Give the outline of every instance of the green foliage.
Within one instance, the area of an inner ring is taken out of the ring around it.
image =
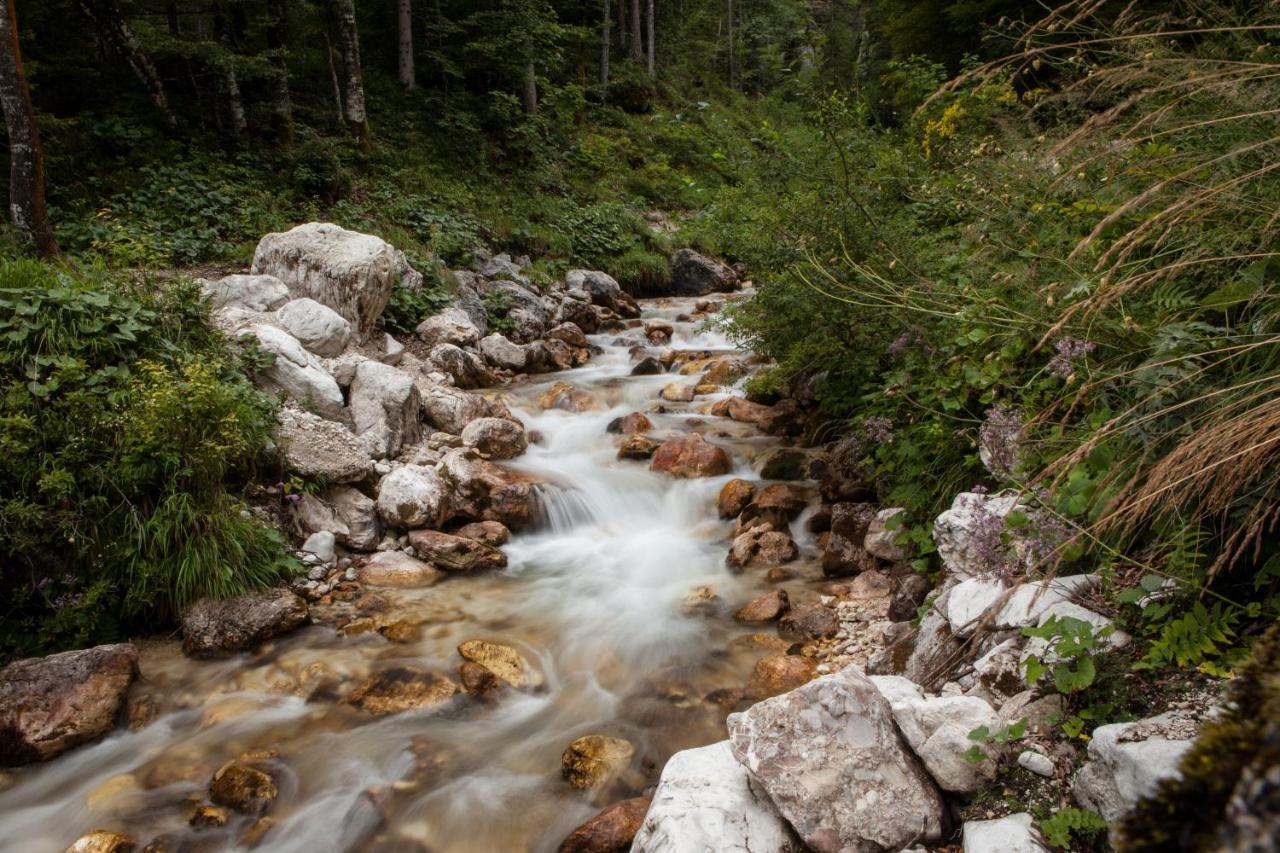
[[[453,297],[453,293],[441,284],[430,282],[417,289],[412,289],[402,286],[397,286],[392,289],[387,305],[381,317],[381,323],[389,330],[407,334],[413,332],[424,319],[439,312],[449,305]]]
[[[1159,634],[1152,641],[1144,658],[1135,665],[1135,669],[1156,669],[1172,664],[1182,667],[1200,666],[1205,667],[1215,674],[1224,675],[1228,673],[1213,663],[1233,644],[1235,637],[1233,626],[1242,617],[1239,609],[1225,606],[1219,601],[1208,607],[1197,600],[1185,614],[1163,622],[1159,628]]]
[[[171,282],[158,292],[92,271],[74,273],[32,261],[0,262],[0,384],[5,402],[0,424],[0,554],[7,568],[0,583],[12,607],[5,620],[0,645],[8,651],[32,651],[105,640],[140,620],[167,619],[200,595],[237,593],[288,576],[295,569],[278,534],[225,491],[267,445],[274,410],[236,367],[237,358],[207,324],[197,285],[188,281]]]
[[[977,727],[968,734],[968,739],[976,742],[961,756],[968,761],[975,763],[981,763],[990,757],[979,745],[995,744],[1002,747],[1021,739],[1025,736],[1028,722],[1025,717],[1011,724],[999,727],[993,732],[985,725]]]
[[[514,330],[515,326],[514,321],[507,316],[513,304],[511,294],[500,290],[487,290],[482,297],[482,301],[485,308],[489,327],[495,332],[506,334]]]
[[[1098,814],[1090,810],[1071,807],[1064,807],[1055,812],[1051,817],[1041,821],[1039,827],[1044,839],[1052,846],[1066,850],[1072,848],[1072,841],[1080,836],[1096,836],[1106,831],[1108,823]]]
[[[1092,624],[1078,618],[1053,616],[1040,626],[1023,628],[1023,636],[1045,640],[1048,645],[1044,656],[1029,654],[1023,664],[1028,687],[1034,687],[1046,673],[1050,673],[1055,688],[1059,693],[1069,694],[1085,690],[1093,684],[1096,673],[1093,655],[1100,647],[1099,642],[1114,630],[1108,627],[1096,633]]]

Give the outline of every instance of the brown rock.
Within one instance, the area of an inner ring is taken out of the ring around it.
[[[662,399],[671,402],[691,402],[697,393],[695,385],[677,382],[673,382],[665,386],[662,390],[660,395]]]
[[[639,361],[631,370],[631,376],[659,375],[667,371],[662,362],[651,356],[646,356]]]
[[[201,805],[196,808],[189,821],[190,825],[197,828],[216,828],[225,826],[229,817],[226,809],[211,805]]]
[[[271,807],[278,796],[278,788],[270,775],[261,769],[234,760],[220,768],[214,775],[210,788],[210,799],[217,805],[223,806],[245,814],[261,814]]]
[[[781,401],[766,410],[755,422],[763,431],[772,436],[800,436],[804,431],[804,413],[796,401],[789,398]]]
[[[533,520],[535,501],[533,488],[535,481],[527,475],[508,470],[481,458],[473,449],[459,448],[448,452],[442,461],[442,467],[452,486],[450,501],[456,517],[473,521],[496,519],[512,529],[522,528]]]
[[[732,420],[746,423],[757,424],[764,415],[769,411],[768,407],[747,400],[739,397],[729,397],[725,412]]]
[[[720,608],[721,600],[712,588],[706,585],[701,585],[690,590],[684,597],[682,605],[683,612],[691,615],[695,614],[710,615]]]
[[[689,478],[720,475],[728,473],[732,467],[729,458],[723,449],[707,441],[700,434],[693,433],[666,441],[655,453],[650,468],[677,478]]]
[[[459,673],[463,688],[468,694],[475,696],[483,696],[500,689],[504,685],[494,673],[482,665],[465,660],[459,667]]]
[[[755,563],[777,564],[789,562],[798,557],[798,547],[788,534],[774,530],[771,524],[763,523],[758,526],[752,527],[739,535],[733,540],[727,562],[732,566],[742,567]]]
[[[727,482],[720,492],[717,501],[717,509],[720,518],[725,519],[738,516],[753,499],[755,491],[754,485],[747,480],[736,478]]]
[[[782,694],[802,685],[813,679],[817,674],[817,664],[815,660],[797,655],[778,654],[765,657],[759,660],[755,667],[749,689],[749,693],[753,698],[762,699]]]
[[[371,555],[358,572],[361,582],[373,586],[396,587],[424,587],[433,585],[445,577],[445,574],[428,563],[398,551],[385,551]]]
[[[795,574],[787,569],[777,566],[769,569],[765,576],[766,581],[770,583],[780,583],[793,578]]]
[[[617,455],[617,459],[645,460],[651,458],[662,444],[646,435],[636,434],[628,437],[620,443]]]
[[[557,409],[570,412],[582,412],[598,410],[602,408],[601,404],[589,393],[564,382],[557,382],[539,397],[539,405],[543,410]]]
[[[584,332],[577,324],[570,322],[564,322],[552,328],[546,333],[546,337],[559,340],[574,348],[586,348],[589,343]]]
[[[608,424],[607,429],[609,433],[628,435],[646,432],[653,428],[652,422],[642,413],[635,412],[616,418]]]
[[[350,704],[377,717],[412,710],[438,710],[450,704],[459,690],[458,685],[444,675],[416,667],[397,667],[373,674],[354,689],[345,700]]]
[[[668,342],[671,340],[674,330],[671,324],[658,319],[650,319],[644,323],[644,331],[647,339],[654,344],[659,344]]]
[[[480,665],[489,670],[500,680],[517,689],[541,685],[541,676],[517,649],[507,644],[483,640],[468,640],[458,646],[458,652],[465,660]]]
[[[85,835],[78,839],[67,849],[66,853],[133,853],[137,848],[137,840],[125,834],[101,830],[96,830]]]
[[[631,848],[633,839],[643,822],[651,801],[651,797],[638,797],[612,804],[573,831],[562,843],[558,849],[558,853],[627,853]]]
[[[795,642],[804,642],[810,640],[834,636],[839,631],[839,621],[834,609],[818,604],[794,606],[779,622],[777,629],[780,636]]]
[[[789,598],[785,590],[775,590],[763,594],[753,599],[737,611],[734,616],[737,621],[749,623],[762,623],[774,621],[783,615],[789,608]]]
[[[562,755],[562,774],[572,787],[580,789],[597,788],[626,768],[634,754],[634,746],[626,740],[602,735],[587,735],[572,742]]]
[[[429,530],[415,530],[409,532],[409,541],[419,557],[428,561],[438,568],[451,573],[468,573],[505,567],[507,563],[506,556],[499,550],[476,540]]]
[[[746,366],[738,359],[723,358],[713,361],[702,374],[702,381],[720,386],[725,385],[743,376],[746,372]]]
[[[788,521],[795,518],[809,504],[804,489],[788,483],[774,483],[763,488],[755,497],[754,504],[762,510],[776,510],[785,515]]]
[[[909,621],[916,618],[918,608],[923,604],[932,588],[927,578],[912,570],[897,573],[893,579],[892,596],[888,610],[888,618],[895,622]]]
[[[824,548],[823,559],[824,574],[829,577],[840,577],[852,575],[878,567],[875,558],[864,550],[863,544],[868,526],[876,513],[873,505],[862,503],[837,503],[832,506],[831,529]]]
[[[398,620],[393,622],[379,626],[377,632],[390,642],[403,644],[417,642],[422,636],[421,625],[405,620]]]
[[[729,412],[730,406],[734,398],[728,397],[713,403],[708,411],[709,414],[716,417],[729,417]]]
[[[275,588],[219,600],[205,598],[198,601],[182,616],[183,650],[192,657],[205,658],[225,656],[236,652],[252,650],[271,638],[299,628],[310,621],[308,604],[296,593],[284,588]]]
[[[457,530],[455,535],[468,539],[474,540],[495,548],[504,544],[510,539],[510,531],[506,526],[497,521],[481,521],[467,524]]]
[[[16,661],[0,670],[0,765],[15,765],[51,758],[69,749],[97,738],[114,728],[130,685],[137,674],[138,651],[130,644],[116,644]]]

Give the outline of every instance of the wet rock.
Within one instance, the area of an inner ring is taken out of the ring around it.
[[[602,408],[600,403],[589,393],[564,382],[557,382],[539,397],[539,406],[545,410],[558,409],[564,411],[579,413],[589,411],[595,411]]]
[[[428,352],[427,360],[432,367],[450,377],[457,387],[467,389],[479,388],[491,385],[494,381],[483,360],[473,353],[451,344],[439,344]]]
[[[608,425],[606,431],[613,434],[629,435],[646,432],[654,428],[652,422],[642,413],[635,412],[613,419]]]
[[[448,307],[440,312],[423,320],[415,329],[415,333],[429,350],[440,344],[448,344],[459,347],[469,346],[480,340],[481,332],[466,311],[458,307]]]
[[[896,543],[899,529],[890,529],[890,521],[902,513],[902,508],[887,508],[877,511],[868,524],[863,543],[863,548],[877,558],[891,562],[899,562],[906,559],[907,553],[904,548]]]
[[[448,434],[459,435],[471,421],[489,415],[489,407],[483,397],[447,385],[419,382],[418,387],[424,416],[431,425]]]
[[[792,448],[777,448],[768,453],[761,459],[760,476],[767,480],[800,480],[806,478],[808,458],[804,451]]]
[[[1003,818],[981,821],[969,821],[964,824],[962,834],[963,853],[1042,853],[1046,848],[1033,826],[1033,817],[1026,813],[1018,813]]]
[[[701,585],[690,590],[684,597],[682,603],[682,611],[688,615],[711,615],[721,609],[722,601],[711,586]]]
[[[742,567],[756,562],[774,565],[789,562],[797,558],[799,553],[798,547],[788,534],[773,530],[771,523],[750,528],[734,539],[727,561],[731,566]]]
[[[207,598],[199,600],[187,610],[182,619],[183,649],[187,655],[199,658],[211,658],[254,649],[269,639],[297,629],[311,621],[306,601],[290,590],[279,587],[222,600]]]
[[[728,385],[747,373],[748,369],[747,364],[742,359],[720,358],[713,361],[702,373],[702,383],[720,386]]]
[[[819,678],[788,693],[758,703],[747,711],[727,718],[733,754],[768,793],[770,799],[808,846],[817,852],[899,850],[911,843],[937,841],[942,833],[943,807],[941,797],[929,776],[900,739],[888,704],[874,684],[854,666],[832,675]]]
[[[721,475],[729,472],[731,468],[730,460],[723,449],[707,441],[695,432],[666,441],[655,453],[650,468],[677,478],[690,478]]]
[[[725,402],[724,410],[726,416],[735,421],[753,424],[758,424],[765,414],[769,411],[769,407],[738,397],[730,397]]]
[[[518,529],[530,523],[534,513],[533,483],[528,477],[508,470],[480,458],[476,451],[470,448],[458,448],[447,453],[442,461],[442,468],[452,487],[450,493],[450,504],[456,516],[476,521],[489,520],[499,521],[511,529]]]
[[[775,483],[762,488],[752,502],[762,510],[776,510],[788,521],[794,519],[807,505],[808,501],[804,490],[794,485],[785,483]]]
[[[506,543],[510,538],[510,531],[506,526],[496,521],[482,521],[467,524],[458,529],[454,534],[461,537],[478,541],[486,545],[496,548]]]
[[[487,696],[504,687],[502,681],[489,669],[479,664],[468,661],[464,661],[459,668],[459,674],[463,690],[471,696],[482,697]]]
[[[343,419],[344,398],[338,384],[326,370],[318,357],[305,349],[299,340],[283,329],[259,323],[240,332],[241,339],[253,339],[262,351],[272,356],[272,362],[258,374],[257,382],[268,393],[282,393],[300,406],[319,415],[328,420],[339,421]]]
[[[658,441],[642,434],[636,434],[627,437],[620,443],[617,455],[617,459],[644,460],[651,459],[662,444]]]
[[[571,293],[560,305],[555,317],[555,321],[562,324],[571,323],[588,333],[594,333],[598,331],[601,324],[601,319],[598,309],[585,300],[575,299]]]
[[[674,382],[665,386],[660,393],[661,398],[669,402],[691,402],[697,394],[696,387],[692,384]]]
[[[727,741],[723,741],[706,747],[678,752],[667,762],[647,813],[633,843],[632,853],[691,853],[695,851],[723,851],[735,853],[798,853],[804,849],[761,787],[734,757]]]
[[[805,423],[805,414],[797,402],[791,399],[784,399],[772,406],[756,420],[757,424],[767,435],[795,437],[804,433]]]
[[[748,692],[752,698],[761,699],[772,697],[785,693],[811,681],[817,674],[817,661],[798,655],[774,654],[761,658],[755,666]]]
[[[246,763],[230,762],[219,769],[214,776],[210,786],[210,798],[214,804],[227,807],[243,814],[257,815],[266,812],[274,803],[278,796],[278,788],[273,779],[267,772]]]
[[[642,358],[632,369],[631,376],[638,376],[659,375],[666,372],[665,366],[657,359],[651,356]]]
[[[737,517],[753,500],[755,493],[755,486],[747,480],[735,478],[724,485],[717,499],[717,508],[719,517],[724,519]]]
[[[527,364],[526,370],[533,373],[569,370],[578,363],[575,352],[586,352],[586,350],[575,350],[563,341],[556,339],[545,339],[526,344]]]
[[[280,411],[274,438],[283,455],[287,468],[304,478],[333,483],[350,483],[366,479],[373,471],[373,461],[359,440],[344,426],[292,405],[286,405]]]
[[[347,696],[346,703],[376,716],[382,716],[409,711],[438,711],[451,704],[459,691],[459,685],[440,673],[412,666],[402,666],[375,673],[360,684]]]
[[[671,292],[677,295],[704,296],[714,292],[731,292],[738,287],[738,279],[733,270],[723,263],[707,257],[691,249],[681,249],[671,256]]]
[[[195,809],[188,823],[193,827],[200,829],[219,828],[226,825],[228,818],[228,813],[225,808],[211,805],[200,805]]]
[[[126,834],[102,830],[96,830],[79,838],[67,849],[66,853],[134,853],[137,849],[137,840]]]
[[[875,511],[871,505],[859,503],[837,503],[832,506],[831,527],[824,549],[822,562],[824,574],[828,577],[845,577],[877,568],[876,560],[862,547],[866,532]]]
[[[10,766],[51,758],[72,748],[97,738],[114,728],[128,690],[138,671],[137,649],[130,644],[116,644],[15,661],[0,669],[0,766]]]
[[[1198,720],[1184,712],[1172,711],[1149,719],[1101,726],[1094,730],[1088,749],[1088,759],[1072,780],[1072,793],[1079,804],[1100,814],[1111,823],[1132,810],[1139,800],[1152,794],[1162,780],[1180,778],[1179,761],[1190,748],[1199,728]]]
[[[394,470],[379,482],[376,506],[379,514],[385,523],[396,528],[440,527],[450,515],[449,493],[440,477],[433,469],[415,465],[404,465]]]
[[[409,533],[410,542],[419,557],[428,561],[438,568],[450,573],[467,573],[502,568],[507,565],[506,556],[499,550],[479,541],[432,530],[414,530]]]
[[[832,608],[819,604],[796,605],[779,621],[777,629],[779,636],[797,642],[804,642],[815,639],[835,636],[840,628],[838,616]]]
[[[632,841],[639,830],[651,803],[651,797],[637,797],[612,804],[573,831],[559,846],[558,853],[625,853],[631,849]]]
[[[554,327],[546,332],[547,338],[558,340],[575,349],[585,348],[589,346],[589,342],[582,329],[577,324],[570,322],[565,322]]]
[[[484,640],[470,640],[458,645],[458,653],[467,661],[481,666],[493,673],[500,680],[510,686],[519,689],[541,686],[542,680],[540,675],[517,649],[507,644]]]
[[[902,622],[914,619],[920,606],[924,603],[932,587],[926,577],[914,571],[895,574],[892,595],[887,616],[891,621]]]
[[[562,755],[562,775],[572,787],[580,789],[597,788],[614,777],[629,765],[634,754],[634,746],[626,740],[602,735],[587,735],[572,742]]]
[[[769,569],[765,575],[765,579],[770,583],[780,583],[793,578],[795,573],[782,567],[776,566]]]
[[[370,332],[386,305],[393,287],[399,285],[417,289],[422,285],[422,276],[411,267],[402,252],[376,237],[347,230],[328,223],[308,223],[283,233],[268,234],[261,239],[255,252],[252,269],[253,274],[271,274],[283,281],[292,295],[309,297],[334,310],[351,323],[358,336],[362,338]]]
[[[775,590],[763,594],[753,599],[737,611],[734,615],[735,620],[747,623],[765,623],[773,621],[781,617],[790,607],[789,599],[785,590]]]
[[[214,310],[225,308],[238,308],[251,312],[266,313],[277,309],[290,300],[289,288],[273,275],[253,275],[233,274],[216,281],[201,281],[201,292]]]
[[[673,334],[674,330],[671,324],[665,321],[658,319],[650,319],[645,322],[643,327],[646,338],[653,344],[664,344],[669,342]]]
[[[291,300],[280,308],[277,314],[280,324],[308,350],[322,358],[331,358],[340,354],[347,346],[351,338],[351,324],[335,311],[309,298]]]
[[[445,574],[430,564],[399,551],[392,550],[380,552],[371,556],[359,570],[358,577],[361,582],[371,586],[396,587],[424,587],[433,585],[444,578]]]
[[[512,459],[523,453],[528,447],[528,438],[524,429],[520,424],[503,418],[485,417],[473,421],[464,428],[461,436],[465,445],[475,448],[483,457],[494,459]]]
[[[587,293],[594,305],[608,308],[624,318],[634,318],[639,316],[640,310],[633,297],[624,291],[615,279],[603,272],[584,270],[571,270],[566,273],[565,282],[567,289],[579,289]]]
[[[525,348],[520,345],[514,343],[500,333],[493,333],[479,340],[476,347],[489,364],[495,367],[518,372],[525,369],[528,357]]]

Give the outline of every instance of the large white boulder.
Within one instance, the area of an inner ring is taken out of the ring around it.
[[[448,493],[445,484],[433,469],[414,465],[406,465],[395,469],[380,481],[376,504],[379,515],[388,525],[403,529],[440,527],[449,516],[449,506]]]
[[[284,457],[287,468],[305,478],[330,483],[349,483],[364,480],[373,470],[373,461],[352,433],[342,425],[293,406],[285,406],[279,414],[275,437]]]
[[[282,233],[267,234],[260,241],[254,255],[252,273],[273,275],[283,281],[293,295],[309,297],[331,308],[350,322],[357,336],[362,340],[370,333],[386,305],[393,287],[399,285],[414,289],[421,288],[422,276],[410,266],[403,253],[378,237],[348,230],[329,223],[307,223]]]
[[[375,361],[368,360],[358,364],[350,389],[350,409],[355,432],[371,455],[380,458],[395,456],[404,445],[413,443],[419,436],[420,397],[413,379],[406,373],[395,367]]]
[[[965,822],[962,832],[963,853],[1042,853],[1047,849],[1040,841],[1038,833],[1034,828],[1032,815],[1025,813],[1019,813],[997,819]]]
[[[461,347],[469,346],[479,340],[481,333],[466,311],[459,307],[451,306],[424,320],[416,327],[415,333],[429,348],[442,344],[450,344]]]
[[[469,423],[488,414],[489,406],[483,397],[447,385],[430,383],[424,380],[417,383],[424,415],[427,422],[439,430],[454,435],[460,435]]]
[[[477,347],[481,354],[491,366],[514,371],[520,371],[525,369],[528,357],[526,349],[522,346],[514,343],[500,333],[493,333],[479,340]]]
[[[512,459],[523,453],[528,445],[528,438],[524,428],[518,423],[504,418],[484,417],[470,422],[462,432],[461,436],[465,445],[474,448],[484,456],[491,459]]]
[[[633,318],[639,316],[639,309],[634,299],[622,289],[618,282],[611,276],[601,271],[583,270],[571,270],[566,273],[565,283],[568,290],[581,290],[587,294],[594,305],[609,308],[620,316]]]
[[[300,405],[330,420],[342,420],[344,415],[344,402],[342,393],[337,383],[315,355],[308,352],[297,339],[284,330],[264,324],[257,324],[240,333],[242,338],[252,337],[263,351],[273,356],[273,363],[264,369],[258,378],[259,383],[269,392],[279,391]]]
[[[939,554],[947,571],[961,579],[984,576],[992,572],[992,554],[986,552],[997,544],[998,536],[993,536],[991,528],[996,525],[1003,525],[1004,519],[1018,504],[1019,497],[1016,492],[1009,491],[991,495],[969,492],[958,493],[949,509],[940,514],[934,522],[933,537]]]
[[[835,674],[823,677],[727,718],[734,756],[755,776],[782,814],[809,847],[818,852],[898,850],[914,841],[935,841],[941,837],[943,804],[934,782],[900,738],[890,706],[875,685],[853,665]]]
[[[727,740],[707,746],[678,752],[667,762],[647,813],[631,847],[632,853],[692,853],[703,851],[727,853],[797,853],[803,848],[764,792],[735,758]]]
[[[1173,711],[1158,716],[1138,721],[1101,726],[1094,730],[1087,750],[1088,760],[1077,773],[1072,782],[1072,793],[1079,804],[1097,812],[1110,823],[1131,810],[1139,800],[1153,793],[1161,780],[1180,777],[1179,762],[1191,745],[1199,729],[1199,721],[1189,714]]]
[[[253,275],[233,274],[216,281],[202,280],[201,290],[213,309],[238,308],[253,312],[265,313],[277,309],[290,299],[288,287],[279,279],[271,275]]]
[[[993,733],[999,726],[999,718],[995,710],[984,700],[971,696],[945,696],[915,699],[907,695],[899,695],[890,700],[894,718],[905,739],[943,790],[960,793],[972,792],[993,779],[997,768],[994,753],[981,762],[972,761],[964,755],[979,743],[970,739],[969,734],[981,726]]]
[[[345,536],[338,536],[352,550],[371,551],[375,549],[381,536],[381,526],[374,501],[353,487],[339,485],[327,489],[323,497],[332,508],[338,520],[346,530]]]
[[[306,297],[289,301],[277,311],[279,323],[303,344],[305,348],[324,359],[338,356],[347,346],[351,338],[351,325],[347,320],[330,308]]]

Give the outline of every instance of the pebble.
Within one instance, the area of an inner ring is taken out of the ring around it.
[[[374,470],[381,476],[387,476],[393,470],[392,465],[385,461],[377,461],[374,466]]]
[[[1018,755],[1017,762],[1023,768],[1031,772],[1044,777],[1053,777],[1055,773],[1055,764],[1049,757],[1030,750],[1025,750]]]

